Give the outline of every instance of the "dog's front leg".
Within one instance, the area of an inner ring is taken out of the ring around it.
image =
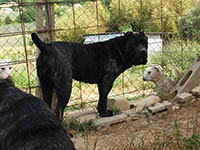
[[[107,96],[112,88],[113,82],[108,82],[110,83],[106,82],[108,83],[98,83],[99,96],[99,100],[97,108],[100,117],[108,117],[113,116],[113,112],[111,110],[107,110]]]

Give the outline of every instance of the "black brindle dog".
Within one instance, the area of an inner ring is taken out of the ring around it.
[[[64,109],[66,106],[70,97],[71,90],[72,86],[72,79],[73,79],[87,83],[96,84],[98,85],[99,95],[99,102],[97,108],[100,116],[103,117],[112,116],[112,112],[107,110],[107,96],[109,93],[116,78],[127,69],[134,65],[147,64],[147,49],[148,47],[147,38],[143,32],[138,33],[128,32],[123,36],[114,38],[104,42],[100,42],[89,44],[82,44],[70,42],[57,42],[45,43],[38,38],[37,34],[32,33],[32,39],[41,52],[37,60],[37,71],[43,93],[43,99],[47,102],[48,106],[51,106],[53,89],[55,89],[58,99],[58,103],[56,108],[56,112],[57,116],[61,113],[60,119],[62,119]]]
[[[74,146],[70,138],[66,135],[66,129],[62,125],[60,121],[56,116],[49,108],[45,102],[29,94],[25,93],[13,86],[12,81],[0,79],[0,150],[75,150]]]

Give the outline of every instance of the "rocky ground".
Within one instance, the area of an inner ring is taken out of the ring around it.
[[[109,127],[100,128],[96,131],[84,132],[78,133],[74,133],[73,141],[77,150],[141,150],[162,149],[166,150],[177,149],[194,149],[200,145],[199,139],[200,123],[199,117],[200,117],[200,99],[193,99],[186,103],[182,104],[180,108],[173,111],[166,111],[157,113],[154,115],[147,115],[143,114],[136,120],[132,119],[119,123],[113,125]],[[191,138],[192,134],[194,138]]]

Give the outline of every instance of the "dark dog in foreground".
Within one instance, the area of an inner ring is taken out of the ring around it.
[[[99,100],[97,108],[100,116],[103,117],[112,116],[112,112],[107,110],[107,96],[109,93],[116,78],[127,69],[134,65],[147,64],[147,46],[148,48],[147,38],[143,32],[138,33],[128,32],[123,36],[114,38],[104,42],[100,42],[89,44],[82,44],[70,42],[57,42],[45,43],[38,38],[37,34],[32,33],[32,40],[40,50],[40,53],[36,63],[38,75],[43,93],[43,99],[47,102],[48,106],[51,106],[53,89],[55,89],[58,99],[58,103],[56,109],[56,113],[62,120],[64,109],[69,101],[72,85],[72,79],[73,79],[87,83],[96,84],[98,85],[99,95]]]
[[[71,140],[66,134],[66,130],[53,112],[49,108],[45,102],[29,94],[23,92],[15,87],[7,80],[0,79],[0,150],[75,150],[74,146]]]

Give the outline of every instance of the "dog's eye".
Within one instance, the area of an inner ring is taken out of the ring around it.
[[[0,68],[3,70],[5,70],[5,68]]]
[[[12,67],[9,67],[9,69],[12,69]]]
[[[151,74],[151,71],[149,71],[148,74]]]

